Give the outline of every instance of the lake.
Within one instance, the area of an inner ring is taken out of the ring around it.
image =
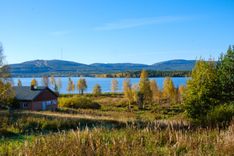
[[[111,90],[111,84],[112,78],[102,78],[88,77],[84,77],[86,80],[88,88],[86,89],[85,93],[91,93],[93,88],[96,84],[99,84],[101,86],[102,92],[110,92]],[[180,85],[185,85],[188,78],[186,77],[173,77],[172,79],[175,86],[176,87],[178,87]],[[68,77],[61,77],[62,87],[60,90],[60,93],[65,94],[69,93],[67,91]],[[33,78],[13,78],[14,85],[17,85],[18,79],[20,79],[22,83],[23,86],[30,86],[30,83]],[[116,79],[118,82],[118,92],[122,92],[124,78],[116,78]],[[160,88],[162,88],[164,79],[164,77],[159,77],[155,78],[149,78],[156,80],[157,83]],[[139,83],[139,78],[130,78],[131,84],[135,84]],[[71,77],[71,78],[75,84],[76,87],[78,80],[81,78],[79,77]],[[42,85],[42,78],[34,78],[37,80],[38,84],[38,85]],[[73,93],[78,93],[77,88],[74,92],[70,92]],[[58,80],[58,77],[55,77],[56,80]],[[52,87],[50,86],[50,88],[54,88]]]

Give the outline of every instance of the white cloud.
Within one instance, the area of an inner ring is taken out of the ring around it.
[[[130,19],[126,19],[114,22],[107,23],[102,26],[98,27],[95,28],[95,30],[103,31],[104,30],[113,30],[126,29],[131,28],[144,26],[149,25],[155,25],[159,24],[175,22],[179,21],[183,21],[189,19],[188,17],[182,16],[159,16],[161,17],[146,18]]]

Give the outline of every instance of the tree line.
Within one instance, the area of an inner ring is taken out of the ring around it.
[[[151,70],[147,70],[148,76],[149,77],[189,77],[191,73],[191,71],[161,71]],[[141,71],[128,71],[126,72],[113,73],[105,74],[96,74],[95,77],[114,78],[121,78],[128,77],[135,78],[139,78],[141,74]]]
[[[129,109],[131,109],[131,105],[136,104],[137,104],[139,109],[143,109],[148,105],[155,103],[159,104],[160,105],[169,105],[179,103],[183,102],[182,101],[182,95],[184,91],[185,86],[182,85],[177,88],[175,87],[173,82],[171,78],[169,77],[165,77],[164,79],[162,91],[159,87],[156,81],[154,80],[149,80],[148,74],[146,70],[142,70],[140,77],[140,79],[139,84],[131,84],[131,82],[129,78],[125,78],[123,85],[123,92],[126,99],[128,99],[129,107]]]

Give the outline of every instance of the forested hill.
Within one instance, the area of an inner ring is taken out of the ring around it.
[[[109,64],[99,63],[91,64],[89,65],[75,62],[60,60],[32,60],[34,61],[29,61],[17,64],[12,64],[10,65],[10,69],[12,76],[37,76],[48,75],[53,74],[59,76],[76,76],[83,75],[88,76],[98,74],[106,74],[123,72],[130,71],[138,71],[143,69],[147,70],[158,71],[191,71],[194,66],[196,61],[194,60],[171,60],[157,63],[150,65],[143,64],[125,63],[115,63]]]
[[[196,62],[196,60],[171,60],[167,61],[156,63],[152,65],[151,64],[151,68],[154,70],[163,71],[191,71],[193,68]]]

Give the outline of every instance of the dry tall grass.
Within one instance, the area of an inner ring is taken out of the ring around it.
[[[13,146],[7,150],[4,154],[9,155],[22,155],[33,156],[37,155],[42,156],[47,155],[86,155],[90,156],[97,155],[103,156],[118,155],[132,155],[136,156],[141,155],[209,155],[234,155],[234,122],[232,122],[228,129],[223,130],[215,129],[207,129],[185,130],[176,130],[169,127],[161,131],[157,128],[153,129],[150,126],[143,129],[140,129],[129,127],[125,129],[115,130],[99,129],[71,131],[67,133],[63,132],[46,136],[42,136],[38,137],[32,141],[27,141],[21,146]]]
[[[15,114],[37,115],[46,116],[56,117],[71,118],[75,118],[79,119],[83,118],[87,119],[104,120],[108,120],[127,121],[131,121],[136,119],[136,114],[133,112],[128,112],[124,111],[120,112],[112,111],[106,111],[87,109],[69,109],[63,108],[64,111],[50,112],[52,111],[25,111],[19,110],[15,111]],[[7,116],[9,112],[5,111],[1,111],[0,109],[0,117],[3,116]]]

